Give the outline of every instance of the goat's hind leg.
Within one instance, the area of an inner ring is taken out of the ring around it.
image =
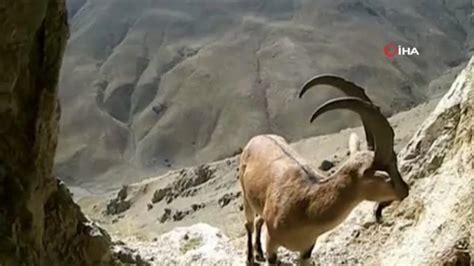
[[[247,233],[247,262],[246,262],[248,266],[254,265],[253,247],[252,238],[252,234],[254,230],[254,224],[255,214],[253,210],[244,196],[244,210],[246,218],[245,228]]]
[[[254,249],[256,253],[256,259],[259,261],[264,261],[265,259],[262,247],[261,240],[261,232],[264,221],[262,217],[258,216],[255,221],[255,231],[256,229],[255,238],[255,244]]]

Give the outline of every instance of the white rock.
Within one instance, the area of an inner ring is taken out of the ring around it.
[[[160,236],[155,241],[149,242],[143,242],[132,239],[125,240],[127,246],[138,251],[141,257],[149,261],[154,265],[181,265],[185,266],[192,265],[244,265],[243,256],[233,246],[228,238],[218,229],[207,224],[199,223],[188,227],[179,227],[175,228],[171,231]]]

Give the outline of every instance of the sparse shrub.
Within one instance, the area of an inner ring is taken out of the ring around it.
[[[124,184],[118,193],[117,197],[120,201],[124,201],[127,198],[128,194],[128,186],[125,185]]]
[[[166,208],[165,207],[164,212],[160,218],[160,220],[159,218],[160,223],[164,223],[170,219],[172,210],[168,208]]]
[[[220,199],[219,197],[218,203],[221,208],[225,207],[226,206],[233,200],[241,196],[241,192],[237,192],[235,193],[228,193],[224,194]]]
[[[196,186],[201,184],[204,183],[210,179],[212,179],[216,170],[217,169],[211,169],[209,165],[201,165],[194,171],[196,178],[194,179],[193,186]]]
[[[199,204],[192,204],[191,207],[193,210],[194,211],[196,211],[205,207],[205,204],[203,203]]]
[[[126,200],[126,199],[128,195],[128,188],[125,184],[120,190],[117,195],[117,197],[109,201],[107,205],[106,206],[105,214],[108,215],[115,215],[124,212],[129,209],[131,206],[131,202]]]
[[[165,188],[156,190],[153,195],[152,199],[152,203],[154,204],[162,200],[171,192],[171,188],[167,187]]]
[[[174,213],[173,217],[173,221],[179,221],[183,219],[188,213],[189,212],[185,211],[178,210]]]
[[[203,240],[199,237],[195,238],[190,238],[188,237],[180,248],[180,252],[184,254],[189,251],[197,248],[201,245],[202,241]]]
[[[115,215],[124,212],[130,208],[131,207],[131,203],[130,202],[125,200],[123,201],[122,201],[117,198],[116,199],[112,199],[107,205],[106,210],[106,215]]]

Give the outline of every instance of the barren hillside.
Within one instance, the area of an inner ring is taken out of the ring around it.
[[[59,89],[62,105],[61,131],[56,168],[57,174],[69,184],[85,186],[94,189],[105,189],[140,180],[144,176],[204,163],[230,156],[254,134],[274,132],[293,140],[338,130],[350,122],[349,115],[344,113],[326,117],[327,127],[306,127],[309,112],[332,92],[328,89],[301,101],[296,96],[299,87],[312,75],[330,72],[342,75],[366,87],[370,96],[388,114],[409,108],[443,92],[455,73],[472,52],[471,2],[467,0],[446,1],[436,0],[412,1],[365,0],[333,1],[280,0],[276,1],[220,0],[187,1],[111,0],[68,0],[71,34],[62,69]],[[392,61],[383,56],[383,46],[389,42],[419,48],[420,56],[397,57]]]

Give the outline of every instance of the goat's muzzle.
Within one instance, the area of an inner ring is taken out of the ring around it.
[[[395,192],[396,192],[397,198],[400,202],[401,201],[406,198],[409,194],[409,188],[408,184],[404,181],[398,169],[398,167],[396,161],[393,161],[388,168],[388,172],[391,177]],[[396,160],[396,157],[393,159]]]
[[[396,163],[394,163],[390,168],[389,166],[389,171],[388,171],[391,177],[391,181],[397,196],[397,200],[399,201],[403,201],[409,194],[409,187],[407,183],[403,180],[398,170]],[[393,201],[387,201],[385,202],[381,202],[377,204],[374,210],[375,219],[379,224],[382,220],[382,215],[383,209],[390,205]]]

